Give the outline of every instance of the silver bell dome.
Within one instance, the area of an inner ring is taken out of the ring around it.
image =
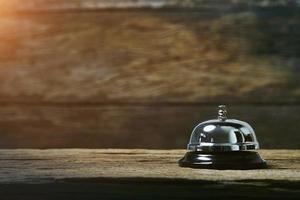
[[[193,151],[200,151],[209,152],[216,151],[214,152],[231,151],[239,151],[259,149],[259,145],[257,141],[255,133],[252,127],[246,122],[234,119],[227,119],[227,113],[225,105],[220,105],[218,112],[218,119],[211,120],[205,121],[197,125],[192,132],[190,140],[187,149]]]

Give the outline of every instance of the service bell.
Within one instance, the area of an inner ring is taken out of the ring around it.
[[[220,105],[218,112],[218,119],[216,119],[205,121],[197,125],[192,132],[189,143],[187,146],[188,151],[183,158],[179,160],[179,165],[182,167],[202,168],[223,169],[249,169],[264,168],[266,167],[266,163],[257,152],[251,150],[259,149],[259,145],[253,128],[246,122],[234,119],[227,119],[227,111],[225,105]]]

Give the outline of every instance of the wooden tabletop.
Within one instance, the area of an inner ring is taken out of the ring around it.
[[[54,149],[52,150],[1,150],[0,153],[0,182],[5,183],[24,182],[28,183],[45,182],[51,182],[62,179],[71,178],[148,178],[175,179],[218,181],[257,180],[281,180],[300,181],[300,150],[263,150],[259,151],[262,157],[267,160],[270,169],[254,170],[214,170],[198,169],[182,168],[178,166],[178,161],[184,154],[186,150],[148,150],[138,149],[134,150],[122,149],[62,149],[60,150]]]
[[[0,150],[0,184],[1,188],[0,195],[6,195],[14,199],[26,196],[57,198],[58,193],[73,197],[75,190],[78,197],[84,196],[88,190],[89,197],[103,196],[108,197],[118,197],[118,192],[122,197],[130,198],[134,195],[146,197],[194,197],[198,195],[194,190],[201,191],[205,197],[222,195],[229,198],[245,196],[250,197],[274,197],[282,196],[292,199],[299,197],[300,193],[300,150],[260,150],[259,152],[263,158],[267,160],[269,168],[257,170],[214,170],[182,168],[178,166],[178,161],[184,154],[186,150],[152,150],[136,149],[132,150],[126,149],[71,149],[31,150],[17,149],[15,150]],[[174,190],[170,193],[170,187],[180,187]],[[226,193],[235,189],[238,193]],[[39,194],[35,194],[38,187]],[[165,188],[164,191],[158,188]],[[218,195],[214,191],[219,191]]]

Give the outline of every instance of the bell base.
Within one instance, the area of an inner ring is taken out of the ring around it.
[[[198,168],[209,169],[260,169],[267,168],[266,161],[262,159],[260,155],[256,152],[250,151],[243,151],[221,152],[207,152],[195,151],[187,152],[183,158],[179,160],[179,166],[182,167]]]

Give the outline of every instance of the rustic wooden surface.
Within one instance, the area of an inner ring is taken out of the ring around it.
[[[246,120],[253,125],[264,148],[299,148],[299,105],[300,101],[299,40],[300,12],[299,1],[284,0],[276,1],[238,1],[232,0],[216,1],[188,0],[184,1],[162,0],[108,0],[0,0],[0,148],[48,148],[72,147],[103,148],[111,147],[120,148],[180,148],[184,147],[191,130],[198,122],[215,117],[215,105],[229,103],[230,117]]]
[[[192,128],[198,122],[215,117],[215,105],[223,103],[229,103],[230,117],[239,118],[253,124],[264,148],[299,148],[298,138],[299,104],[299,41],[300,35],[297,28],[300,22],[298,8],[282,7],[237,8],[224,11],[218,10],[217,4],[211,8],[179,9],[127,10],[67,11],[59,12],[21,12],[7,14],[0,12],[0,131],[1,135],[0,148],[45,148],[49,147],[128,148],[183,148]],[[146,133],[141,136],[140,131]]]
[[[160,148],[185,148],[193,128],[199,123],[206,120],[216,118],[217,114],[217,105],[177,105],[104,105],[68,104],[60,106],[56,105],[18,105],[4,104],[0,109],[0,147],[5,148],[50,148],[75,148]],[[251,124],[255,130],[259,141],[262,148],[296,148],[300,149],[300,138],[298,121],[300,121],[300,106],[272,106],[242,105],[236,106],[228,105],[228,118],[237,118]]]
[[[0,158],[1,166],[0,171],[1,183],[14,183],[21,182],[30,183],[51,182],[62,179],[71,178],[138,178],[178,179],[212,181],[227,181],[250,180],[279,180],[300,181],[300,150],[259,150],[260,155],[268,161],[269,169],[255,170],[214,170],[198,169],[180,168],[177,162],[184,154],[186,150],[149,150],[137,149],[133,150],[125,149],[61,149],[45,150],[23,149],[11,150],[0,150]]]
[[[241,0],[237,1],[233,0],[211,1],[195,0],[129,0],[66,0],[12,0],[8,1],[4,0],[0,0],[0,4],[3,10],[7,11],[14,10],[22,11],[49,10],[67,10],[96,9],[119,8],[161,8],[168,7],[183,8],[211,7],[220,9],[224,10],[233,8],[237,7],[239,8],[244,7],[259,6],[263,7],[270,6],[299,6],[300,3],[296,0],[277,0],[269,1],[259,0],[253,1]]]
[[[223,11],[215,7],[209,8],[204,7],[193,10],[185,9],[142,9],[128,10],[124,9],[88,11],[34,12],[0,13],[0,70],[0,102],[63,103],[79,102],[84,103],[194,103],[222,102],[247,103],[281,103],[292,104],[299,103],[300,96],[299,83],[299,42],[300,34],[297,28],[300,23],[300,7],[242,7]]]
[[[288,199],[296,199],[300,194],[299,186],[300,180],[300,150],[259,150],[260,155],[269,163],[269,169],[253,170],[215,170],[180,168],[177,162],[184,154],[186,150],[151,150],[137,149],[133,150],[125,149],[72,149],[32,150],[18,149],[14,150],[0,150],[0,194],[8,199],[29,198],[37,199],[43,197],[43,199],[73,197],[77,198],[90,197],[122,198],[141,197],[148,199],[155,197],[160,199],[170,197],[175,198],[200,197],[226,197],[238,198],[242,197],[253,198],[275,198],[284,197]]]

